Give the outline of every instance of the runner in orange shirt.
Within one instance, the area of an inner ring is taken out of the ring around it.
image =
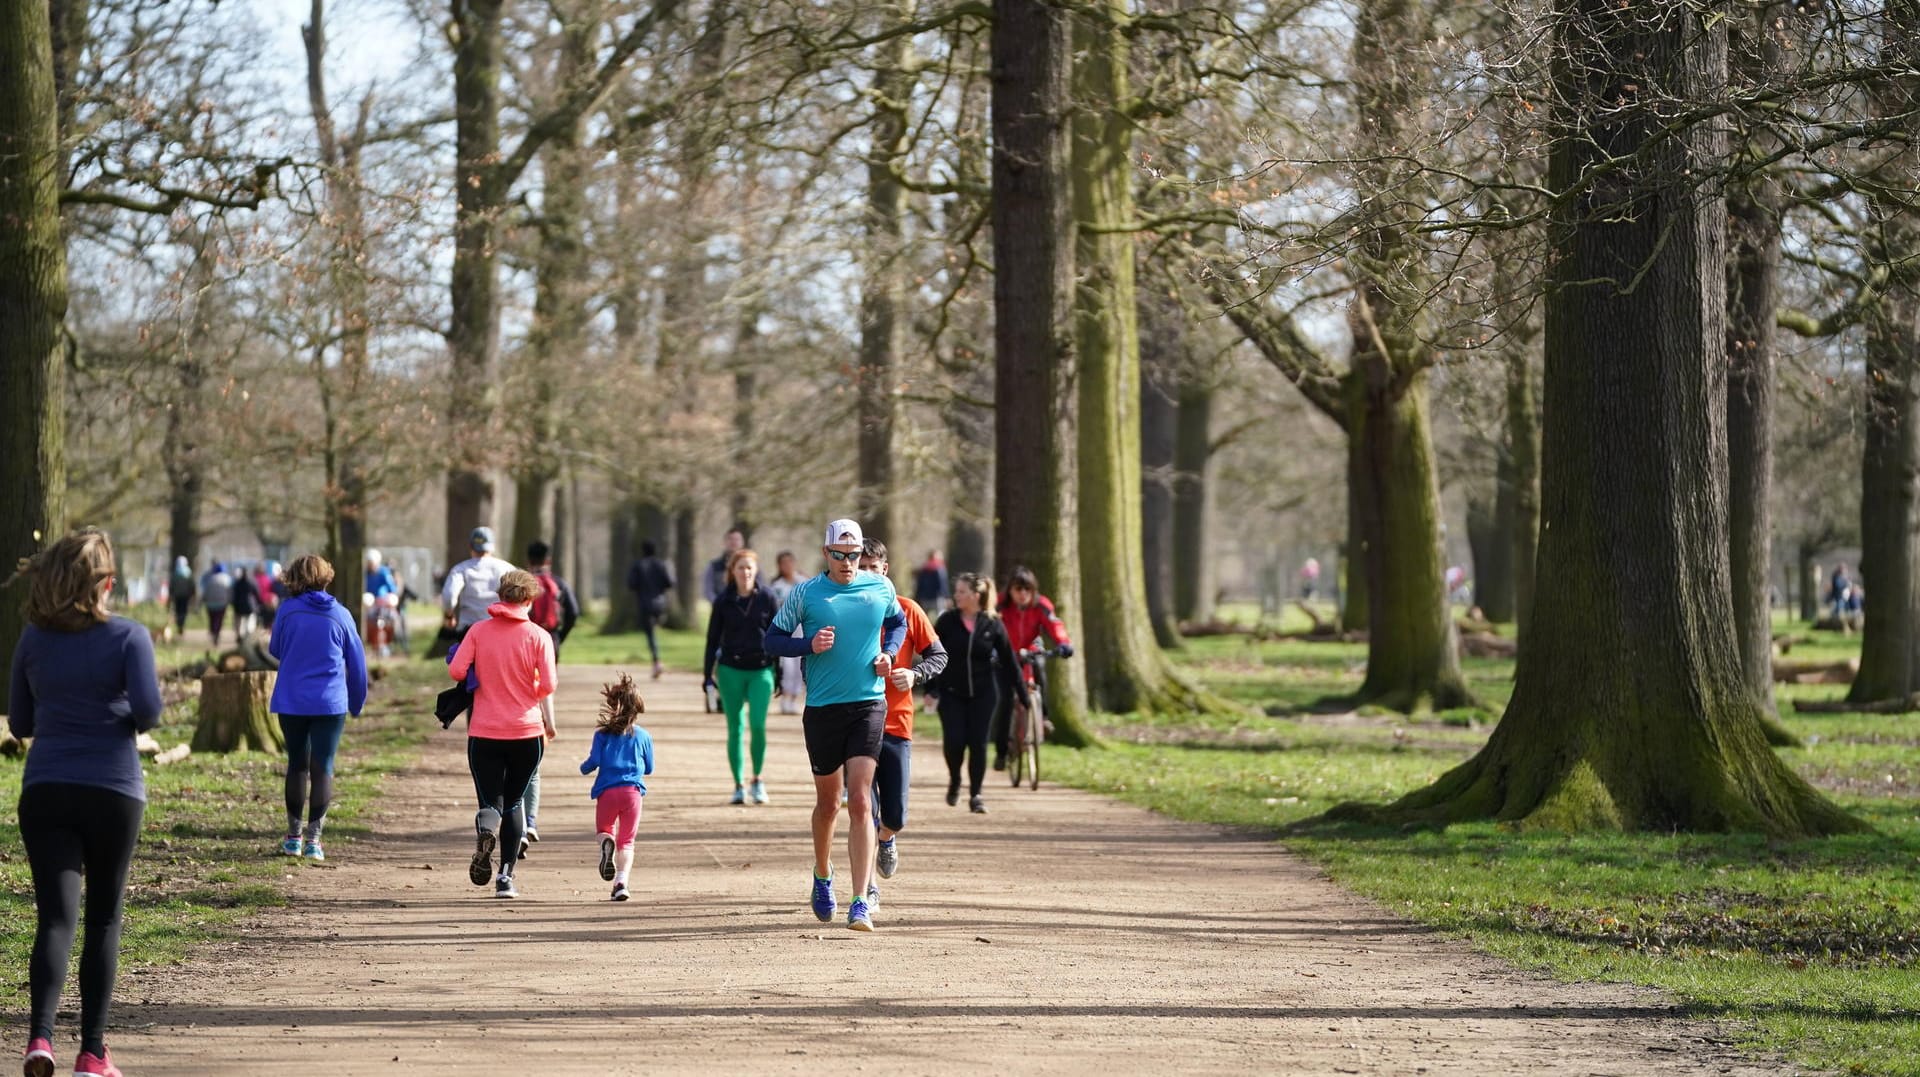
[[[897,834],[904,829],[907,810],[915,688],[939,674],[947,665],[947,655],[922,607],[902,594],[897,601],[907,620],[907,632],[887,682],[887,709],[883,739],[875,775],[873,805],[877,833],[876,868],[880,878],[891,878],[898,869]],[[888,576],[888,554],[884,543],[872,538],[864,539],[860,569]],[[870,884],[867,895],[869,906],[878,904],[878,886]]]

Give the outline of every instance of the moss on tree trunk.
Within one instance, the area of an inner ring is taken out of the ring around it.
[[[1785,836],[1846,831],[1862,826],[1795,775],[1766,745],[1762,707],[1744,681],[1734,637],[1727,552],[1724,202],[1713,190],[1696,187],[1688,167],[1723,152],[1722,136],[1706,124],[1660,136],[1664,121],[1653,109],[1620,109],[1611,87],[1623,79],[1663,86],[1684,100],[1711,100],[1725,78],[1725,30],[1692,8],[1639,9],[1627,20],[1600,5],[1562,0],[1554,10],[1561,61],[1549,186],[1566,191],[1601,160],[1641,160],[1632,182],[1605,183],[1560,204],[1554,222],[1555,276],[1546,298],[1546,381],[1539,592],[1510,707],[1483,751],[1432,785],[1383,810],[1341,809],[1335,814],[1444,822],[1488,817],[1532,828],[1755,830]],[[1631,286],[1613,275],[1623,266],[1636,267]]]

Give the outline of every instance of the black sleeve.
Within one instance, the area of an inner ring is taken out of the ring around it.
[[[556,633],[557,639],[563,642],[573,629],[580,618],[580,607],[576,594],[565,580],[555,577],[560,593],[560,606],[561,620]]]
[[[644,577],[641,562],[636,561],[630,564],[626,579],[626,586],[628,590],[637,592],[641,590],[644,582]]]
[[[1031,702],[1024,679],[1021,675],[1017,658],[1003,624],[996,618],[991,623],[992,647],[997,659],[997,664],[1003,694],[1011,694],[1024,706],[1029,706]],[[977,620],[976,625],[984,623]]]
[[[722,618],[725,603],[716,602],[711,605],[703,658],[703,681],[712,677],[720,639],[722,634]]]
[[[917,662],[911,667],[920,682],[924,683],[932,681],[936,677],[948,666],[949,658],[943,644],[936,635],[935,639],[919,654]]]

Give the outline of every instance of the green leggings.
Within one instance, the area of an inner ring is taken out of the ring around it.
[[[771,668],[746,671],[716,663],[715,677],[722,710],[727,720],[727,747],[730,766],[736,786],[743,783],[742,725],[750,720],[752,765],[755,777],[762,773],[766,752],[766,725],[768,709],[775,688],[775,671]]]

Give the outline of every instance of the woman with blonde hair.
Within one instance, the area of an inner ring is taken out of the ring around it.
[[[309,553],[289,563],[282,578],[288,595],[275,621],[270,640],[270,652],[280,663],[270,704],[282,728],[289,761],[285,785],[286,831],[279,848],[283,854],[324,861],[321,838],[333,788],[334,762],[348,716],[360,715],[367,692],[367,672],[356,617],[327,593],[336,571],[326,559]]]
[[[144,626],[109,613],[108,600],[115,578],[115,557],[107,535],[88,528],[68,535],[20,567],[29,580],[25,630],[12,657],[8,727],[16,737],[35,741],[25,763],[17,819],[33,877],[37,924],[29,971],[29,1041],[23,1067],[26,1077],[51,1077],[55,1070],[51,1040],[85,886],[86,914],[79,973],[81,1050],[73,1074],[119,1077],[103,1040],[115,980],[126,882],[147,799],[135,736],[156,726],[162,709],[150,636]]]
[[[937,710],[943,726],[943,746],[950,777],[946,800],[950,806],[958,803],[963,763],[967,766],[970,811],[986,813],[982,785],[987,766],[986,752],[992,720],[1003,693],[1016,697],[1023,708],[1030,702],[1007,631],[995,612],[995,587],[990,577],[968,573],[953,580],[953,605],[934,623],[934,633],[949,655],[949,662],[932,683],[930,692],[938,697]]]
[[[735,785],[730,804],[766,804],[769,799],[762,776],[767,745],[766,720],[775,685],[774,657],[765,650],[764,636],[779,608],[771,592],[759,583],[757,554],[748,548],[730,554],[725,573],[727,583],[712,602],[703,663],[703,685],[716,688],[727,723],[728,759]],[[750,739],[752,786],[744,784],[743,733]]]
[[[525,830],[524,799],[529,782],[541,763],[545,744],[557,735],[552,702],[556,673],[552,636],[530,620],[530,606],[542,587],[533,574],[516,568],[500,578],[497,601],[488,607],[488,619],[473,625],[452,655],[448,670],[455,683],[465,681],[470,670],[478,673],[469,727],[468,762],[481,807],[476,816],[476,846],[468,874],[476,887],[494,881],[496,898],[518,898],[513,872]],[[496,848],[501,852],[497,875],[491,858]]]

